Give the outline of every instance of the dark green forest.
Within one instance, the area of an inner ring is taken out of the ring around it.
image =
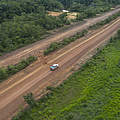
[[[112,7],[119,4],[120,2],[116,0],[66,0],[1,0],[0,3],[0,55],[2,55],[5,53],[12,51],[16,49],[32,43],[36,41],[41,40],[43,36],[51,30],[70,24],[72,22],[67,19],[66,14],[63,14],[57,17],[51,16],[47,14],[47,11],[60,11],[64,9],[66,9],[72,12],[78,12],[78,15],[76,21],[80,21],[84,19],[85,18],[94,17],[97,13],[101,13],[107,11],[109,11],[111,7]]]

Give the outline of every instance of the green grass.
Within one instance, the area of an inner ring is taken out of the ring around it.
[[[23,112],[21,112],[12,120],[120,120],[120,31],[119,31],[117,36],[111,39],[109,44],[101,50],[79,70],[72,75],[59,86],[56,88],[51,88],[52,92],[48,94],[37,102],[37,106],[28,109]]]
[[[32,63],[37,60],[37,57],[33,56],[31,56],[26,59],[22,60],[18,63],[14,65],[10,65],[6,67],[0,67],[0,82],[2,82],[8,78],[9,77],[15,74],[23,69],[24,69]]]
[[[72,36],[68,38],[66,38],[62,41],[58,42],[55,42],[51,43],[49,47],[44,51],[44,55],[47,55],[59,49],[60,49],[69,44],[72,42],[73,42],[82,37],[86,35],[88,32],[87,30],[82,30],[84,31],[79,32]]]
[[[92,30],[97,29],[105,25],[106,24],[107,24],[114,20],[120,16],[120,11],[110,16],[106,19],[93,25],[88,28],[89,30],[94,29]]]

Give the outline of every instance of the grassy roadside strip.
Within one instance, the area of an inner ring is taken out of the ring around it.
[[[103,26],[104,25],[109,23],[114,20],[120,16],[120,11],[115,14],[110,16],[106,19],[93,25],[88,28],[88,30],[92,30],[97,29]]]
[[[59,49],[60,49],[69,44],[72,42],[73,42],[78,39],[84,36],[88,33],[88,29],[89,30],[97,29],[105,25],[106,24],[110,23],[110,22],[120,16],[120,12],[117,12],[117,13],[111,16],[110,16],[106,19],[91,26],[87,29],[82,31],[83,32],[79,32],[71,37],[67,38],[66,37],[63,41],[57,42],[55,42],[51,43],[49,47],[44,51],[44,55],[47,55]]]
[[[120,101],[119,103],[120,97],[120,44],[120,30],[119,30],[116,36],[110,39],[110,43],[105,47],[101,50],[97,51],[99,52],[79,70],[72,75],[59,86],[51,89],[51,93],[49,94],[48,94],[37,102],[36,101],[36,106],[32,107],[21,112],[15,117],[11,120],[81,120],[120,120]]]
[[[44,55],[47,55],[52,52],[61,48],[62,48],[67,45],[71,43],[72,42],[73,42],[78,39],[86,35],[88,32],[87,30],[83,30],[82,32],[79,32],[71,37],[67,38],[66,37],[63,41],[57,42],[55,42],[51,43],[49,47],[44,51]]]
[[[37,58],[33,56],[28,57],[27,59],[23,60],[15,65],[10,65],[6,67],[1,67],[0,70],[0,82],[4,81],[5,80],[12,75],[13,75],[25,68],[35,61],[37,60]]]

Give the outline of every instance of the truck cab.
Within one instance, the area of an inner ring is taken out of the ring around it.
[[[50,66],[50,70],[52,71],[56,70],[59,66],[58,64],[52,64],[54,65]]]

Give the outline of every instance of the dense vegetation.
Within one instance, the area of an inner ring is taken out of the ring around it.
[[[0,70],[0,82],[4,81],[6,79],[12,75],[13,75],[18,72],[25,68],[35,61],[36,61],[37,58],[33,56],[28,57],[27,59],[23,60],[15,65],[10,65],[6,67],[1,67]]]
[[[49,90],[51,90],[51,93],[46,95],[46,96],[39,100],[35,106],[28,109],[23,112],[20,112],[17,116],[12,119],[15,120],[67,120],[116,120],[120,120],[120,101],[119,103],[120,97],[120,44],[120,30],[119,30],[116,36],[110,39],[110,43],[105,47],[101,50],[99,50],[97,55],[96,55],[89,61],[84,65],[82,67],[79,71],[76,72],[72,75],[65,81],[59,86],[56,88],[49,87]],[[30,99],[33,101],[35,100]]]
[[[49,10],[53,10],[57,9],[59,10],[63,9],[63,5],[59,2],[55,0],[1,0],[0,3],[0,23],[6,20],[7,19],[11,19],[15,16],[17,15],[20,16],[23,14],[21,13],[27,13],[25,14],[34,13],[42,13],[40,12],[44,10],[42,9]]]
[[[94,16],[98,13],[104,12],[110,10],[111,7],[117,4],[119,4],[119,0],[105,0],[107,1],[101,0],[53,0],[1,0],[0,3],[0,51],[0,55],[4,55],[3,54],[24,46],[28,44],[30,44],[43,38],[43,34],[44,36],[50,30],[64,26],[66,24],[70,24],[70,20],[67,20],[66,14],[63,14],[58,17],[49,16],[46,11],[60,11],[63,9],[67,9],[70,11],[74,12],[78,12],[77,21],[82,20],[85,18],[93,17]]]
[[[80,7],[84,6],[82,5],[87,6],[91,6],[89,7],[93,6],[97,6],[95,7],[99,6],[103,6],[105,4],[109,4],[118,5],[120,2],[119,0],[57,0],[59,1],[63,4],[65,8],[70,9],[73,7],[76,9],[74,10],[78,10],[80,9],[81,11]],[[78,8],[79,6],[79,9]]]
[[[65,16],[64,14],[58,17],[59,18],[55,17],[49,16],[45,14],[22,14],[24,15],[14,17],[14,19],[4,22],[0,24],[0,52],[1,54],[7,52],[14,50],[18,48],[34,42],[40,40],[45,33],[46,35],[47,30],[52,30],[52,29],[60,27],[64,25],[65,24],[69,24],[69,22],[66,18],[66,14]]]
[[[3,0],[1,1],[0,2],[0,25],[0,55],[4,54],[5,53],[16,49],[39,40],[42,39],[42,36],[47,33],[48,30],[51,30],[56,28],[61,27],[66,24],[70,24],[66,17],[65,13],[58,17],[53,17],[48,15],[46,11],[47,10],[59,10],[63,9],[63,5],[59,2],[55,0],[12,0]]]
[[[82,19],[93,17],[97,15],[95,14],[100,14],[104,12],[109,11],[112,6],[120,4],[120,1],[118,0],[59,0],[64,6],[64,7],[70,11],[74,12],[78,12],[77,20],[84,20]]]

